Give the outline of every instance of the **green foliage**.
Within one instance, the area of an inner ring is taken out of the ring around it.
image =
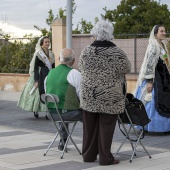
[[[72,14],[74,14],[76,10],[77,6],[76,5],[75,0],[72,0]]]
[[[95,17],[94,21],[95,19],[95,24],[100,20],[98,19],[100,18],[96,17]]]
[[[81,21],[82,22],[79,22],[75,30],[73,30],[73,34],[89,34],[93,27],[92,23],[90,22],[88,22],[82,18]],[[80,25],[80,30],[79,28]]]
[[[54,20],[54,16],[52,10],[50,9],[51,10],[47,13],[49,13],[47,20],[46,18],[46,24],[50,26],[50,28],[52,23]]]
[[[10,35],[6,34],[1,28],[0,30],[0,38],[2,38],[6,39],[10,38]]]
[[[34,28],[35,28],[40,31],[41,31],[42,36],[47,36],[52,35],[50,34],[52,33],[45,28],[41,28],[35,25],[34,24]]]
[[[7,73],[28,73],[29,69],[29,64],[33,56],[33,54],[35,50],[35,46],[38,40],[38,37],[32,37],[32,34],[28,35],[25,35],[23,39],[11,39],[9,35],[5,34],[1,28],[0,31],[0,72]],[[58,15],[55,18],[53,12],[50,8],[50,10],[48,13],[48,18],[46,19],[46,23],[49,27],[49,29],[43,28],[37,27],[39,26],[34,26],[37,30],[41,31],[43,37],[44,36],[48,35],[47,36],[51,37],[51,32],[52,32],[51,28],[51,24],[53,23],[56,18],[66,18],[66,10],[61,8],[60,7]],[[73,0],[72,5],[72,12],[74,13],[76,9],[75,3],[74,0]]]
[[[3,44],[5,44],[5,40],[1,40],[0,43],[0,70],[3,70],[1,69],[5,66],[6,62],[6,46]]]
[[[163,25],[166,27],[168,32],[170,31],[169,24],[170,26],[170,22],[169,15],[170,17],[170,12],[167,5],[162,5],[157,2],[158,1],[148,0],[140,0],[142,1],[136,0],[122,0],[120,4],[116,7],[118,8],[114,10],[107,10],[107,7],[103,8],[105,12],[105,14],[101,16],[105,19],[109,19],[110,21],[114,23],[114,33],[117,34],[138,34],[149,33],[153,26],[158,24]]]
[[[72,29],[72,34],[81,34],[81,30],[79,29],[79,25],[77,25],[77,26],[73,31]]]
[[[59,8],[59,11],[56,18],[54,19],[61,18],[66,18],[66,14],[64,13],[66,13],[66,9],[62,9],[62,8],[63,7]]]
[[[27,38],[23,39],[26,41],[28,41],[27,43],[19,39],[14,40],[6,39],[1,39],[0,46],[0,72],[9,73],[28,73],[29,68],[29,64],[32,58],[33,54],[35,50],[35,44],[37,43],[38,39],[39,38],[28,38],[28,36],[26,34]]]
[[[3,30],[1,28],[0,31],[0,38],[2,38],[4,33],[3,34]]]

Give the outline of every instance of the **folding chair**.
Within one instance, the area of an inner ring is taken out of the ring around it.
[[[64,153],[67,152],[67,145],[69,140],[71,140],[71,141],[81,156],[81,153],[79,149],[73,140],[71,134],[72,136],[72,133],[78,121],[69,121],[63,120],[62,115],[62,113],[61,115],[58,109],[57,104],[58,102],[59,104],[59,97],[57,95],[49,94],[43,94],[41,97],[41,98],[45,103],[47,109],[48,115],[49,113],[50,118],[53,122],[56,128],[57,132],[54,138],[46,150],[44,154],[44,156],[45,156],[53,144],[56,140],[59,135],[61,139],[60,131],[59,131],[61,127],[61,125],[63,125],[66,131],[68,136],[66,142],[64,143],[63,139],[62,141],[64,145],[64,148],[61,154],[61,159],[63,159]],[[53,103],[55,104],[55,108],[60,120],[55,121],[47,106],[47,104],[48,102]],[[70,132],[66,125],[66,123],[73,124],[71,129]]]
[[[122,115],[118,115],[118,123],[120,131],[122,132],[125,137],[123,141],[117,150],[114,156],[116,157],[116,156],[119,152],[125,143],[127,139],[128,139],[131,145],[132,149],[132,154],[129,162],[131,162],[135,154],[136,157],[137,147],[139,143],[141,143],[140,144],[149,157],[150,159],[151,157],[149,153],[143,144],[141,140],[142,139],[143,139],[145,134],[144,133],[144,126],[139,130],[138,130],[134,127],[139,125],[134,124],[134,123],[129,115],[128,111],[127,110],[127,106],[129,105],[129,101],[126,97],[126,106],[125,111],[123,117]],[[121,125],[124,128],[122,129],[121,130]],[[125,116],[127,120],[124,120]],[[132,132],[133,130],[133,134]]]

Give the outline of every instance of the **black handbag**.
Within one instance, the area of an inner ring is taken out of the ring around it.
[[[126,105],[126,109],[129,116],[133,124],[142,126],[143,127],[148,124],[151,120],[149,119],[146,111],[144,106],[142,102],[133,96],[133,94],[129,93],[127,93],[126,97],[128,101]],[[120,115],[120,117],[123,123],[127,123],[129,124],[131,123],[128,118],[128,117],[125,112],[124,113]]]

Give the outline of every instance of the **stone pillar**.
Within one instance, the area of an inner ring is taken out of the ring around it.
[[[55,56],[55,65],[57,66],[59,63],[59,57],[60,51],[64,48],[66,48],[66,19],[59,18],[57,19],[53,22],[51,26],[52,28],[52,51],[54,52]]]

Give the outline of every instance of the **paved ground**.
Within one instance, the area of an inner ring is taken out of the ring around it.
[[[131,146],[128,141],[125,143],[117,156],[121,161],[119,165],[105,166],[99,166],[97,161],[93,163],[83,163],[82,158],[78,153],[70,141],[68,148],[68,153],[65,153],[64,158],[60,160],[60,152],[57,150],[58,140],[53,147],[46,156],[42,156],[45,150],[53,138],[55,134],[55,130],[52,122],[45,119],[45,113],[40,113],[40,118],[38,119],[34,118],[33,113],[27,112],[22,110],[16,106],[20,93],[18,92],[8,92],[0,91],[0,170],[65,170],[69,169],[70,170],[116,170],[170,170],[170,134],[154,133],[147,133],[145,137],[142,141],[144,145],[153,158],[150,159],[139,144],[138,151],[131,164],[129,162],[132,152]],[[112,146],[112,151],[114,154],[124,138],[118,127],[117,126],[115,133]],[[73,134],[73,138],[76,142],[81,151],[82,143],[82,124],[78,123]]]

